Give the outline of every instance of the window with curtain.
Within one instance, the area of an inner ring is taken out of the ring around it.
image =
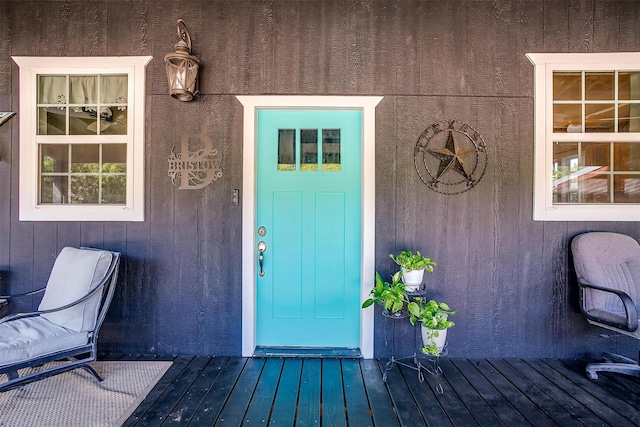
[[[20,220],[97,220],[142,221],[144,217],[143,202],[144,150],[144,91],[145,67],[151,57],[50,58],[28,57],[14,57],[15,62],[20,66],[21,142]]]

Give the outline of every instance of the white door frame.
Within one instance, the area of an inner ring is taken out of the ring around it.
[[[303,109],[325,108],[330,109],[358,109],[363,112],[362,147],[362,215],[361,300],[365,300],[373,286],[375,271],[375,107],[382,100],[382,96],[266,96],[236,96],[244,107],[243,144],[242,247],[242,357],[251,357],[255,349],[255,334],[257,243],[255,238],[257,226],[256,217],[256,161],[257,149],[256,126],[257,110],[266,108]],[[373,358],[374,310],[361,310],[360,335],[360,350],[364,358]]]

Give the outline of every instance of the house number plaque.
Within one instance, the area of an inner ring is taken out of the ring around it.
[[[204,187],[222,177],[221,160],[217,150],[213,148],[211,138],[204,134],[194,134],[190,135],[181,135],[180,151],[176,153],[176,146],[172,148],[171,153],[168,157],[169,168],[168,175],[171,179],[174,185],[179,184],[178,189],[199,189]]]
[[[419,137],[414,150],[414,164],[417,172],[423,183],[436,192],[449,195],[458,194],[469,190],[479,182],[485,172],[488,159],[487,146],[480,134],[468,124],[455,120],[448,120],[435,123],[425,129]]]

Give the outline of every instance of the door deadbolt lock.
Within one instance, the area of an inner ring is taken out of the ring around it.
[[[266,228],[264,226],[260,226],[258,229],[258,235],[262,237],[264,237],[266,234]]]

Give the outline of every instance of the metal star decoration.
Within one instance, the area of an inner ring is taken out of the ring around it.
[[[440,163],[436,178],[438,180],[446,173],[451,170],[455,171],[461,175],[467,180],[469,180],[470,176],[465,169],[464,164],[464,158],[468,155],[477,151],[474,147],[464,148],[460,148],[452,131],[449,131],[447,141],[444,148],[435,148],[427,150],[429,153],[439,159]]]

